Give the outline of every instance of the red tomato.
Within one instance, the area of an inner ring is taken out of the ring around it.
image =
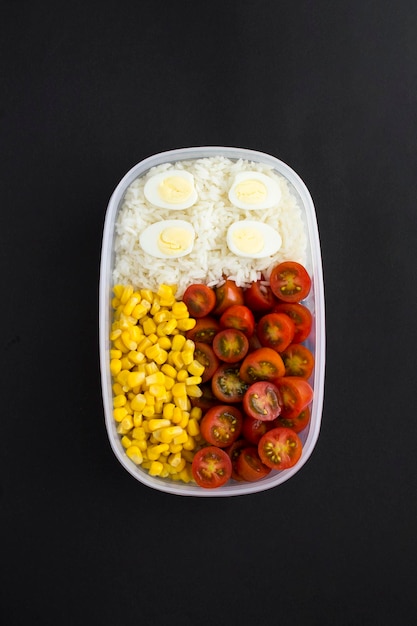
[[[232,444],[239,436],[241,432],[243,419],[242,413],[235,406],[225,405],[218,405],[208,410],[201,420],[200,425],[201,434],[207,443],[223,448]]]
[[[227,402],[234,403],[241,402],[248,386],[241,378],[239,374],[239,364],[230,364],[224,363],[218,367],[212,378],[212,386],[213,394],[222,402]]]
[[[231,460],[232,464],[232,478],[239,481],[243,480],[241,476],[237,473],[237,469],[236,467],[238,458],[243,448],[248,447],[249,444],[250,443],[241,438],[235,441],[232,445],[225,449]]]
[[[281,470],[289,468],[295,465],[301,457],[302,449],[302,444],[300,439],[296,433],[290,429],[286,428],[278,427],[267,432],[261,439],[258,445],[258,450],[261,461],[266,465],[272,469]]]
[[[290,317],[282,313],[268,313],[259,320],[257,327],[257,334],[262,345],[273,349],[281,353],[293,340],[295,329],[294,323]]]
[[[255,322],[253,314],[249,308],[243,305],[234,305],[227,308],[221,316],[220,319],[220,324],[221,328],[232,328],[237,329],[244,333],[247,337],[251,337],[253,334],[255,326]]]
[[[216,334],[213,340],[213,350],[217,357],[221,360],[228,363],[235,363],[242,360],[247,354],[249,347],[249,343],[248,339],[244,333],[234,328],[228,328]]]
[[[222,449],[215,446],[209,446],[199,450],[195,455],[192,464],[192,472],[194,479],[199,486],[206,488],[216,488],[222,486],[230,479],[232,471],[232,465],[231,460],[227,453]]]
[[[276,419],[277,425],[289,428],[298,433],[305,429],[310,422],[311,412],[308,406],[304,408],[298,416],[294,418],[288,418],[281,416]],[[243,427],[242,430],[243,433]]]
[[[200,318],[206,316],[214,309],[216,302],[216,298],[214,290],[203,284],[191,284],[185,291],[182,298],[183,301],[186,305],[191,317],[196,318]]]
[[[281,357],[276,351],[266,347],[262,347],[248,354],[243,361],[240,368],[239,373],[242,380],[249,384],[262,380],[272,381],[285,375],[285,367]]]
[[[274,267],[270,275],[270,285],[273,292],[279,299],[285,302],[299,302],[308,296],[311,286],[311,280],[309,275],[304,266],[296,262],[290,261],[285,261]]]
[[[196,324],[193,329],[186,332],[187,339],[191,339],[195,342],[199,342],[211,344],[216,333],[220,331],[220,326],[219,322],[215,318],[208,316],[201,318],[197,319]]]
[[[266,285],[261,281],[255,281],[244,292],[244,297],[245,303],[252,311],[261,312],[266,312],[271,311],[273,307],[276,303],[276,299],[270,287]]]
[[[272,311],[279,313],[283,313],[289,316],[293,321],[295,325],[295,333],[293,339],[293,343],[301,343],[309,336],[312,325],[312,315],[307,307],[299,303],[285,303],[284,302],[277,304]]]
[[[202,395],[199,397],[190,397],[191,405],[200,408],[204,411],[206,411],[212,407],[218,405],[219,401],[214,395],[212,391],[211,381],[198,385],[202,392]]]
[[[246,440],[252,444],[257,445],[260,439],[266,432],[272,428],[284,424],[279,423],[278,424],[279,420],[267,421],[258,419],[254,419],[247,415],[243,417],[242,431],[242,435]]]
[[[268,381],[259,381],[251,385],[247,390],[243,398],[243,408],[246,414],[256,420],[273,421],[281,412],[280,399],[278,389],[274,384]]]
[[[281,416],[287,418],[295,418],[301,413],[303,409],[309,405],[313,397],[313,390],[306,380],[298,377],[291,376],[289,377],[283,377],[274,381],[279,391],[282,405],[281,408]]]
[[[229,307],[233,305],[243,305],[244,301],[243,288],[237,286],[235,282],[231,280],[226,280],[224,284],[215,289],[216,303],[213,313],[216,315],[220,315]]]
[[[265,465],[261,460],[257,448],[253,446],[248,446],[250,447],[243,448],[237,459],[236,466],[237,471],[243,480],[253,482],[265,477],[271,472],[271,468]]]
[[[311,376],[314,368],[314,357],[310,350],[302,344],[297,344],[293,343],[284,350],[281,354],[285,367],[285,376],[296,376],[307,379]]]
[[[205,367],[204,371],[201,378],[203,383],[211,379],[214,373],[219,366],[220,362],[210,345],[202,342],[196,342],[194,350],[194,358]]]

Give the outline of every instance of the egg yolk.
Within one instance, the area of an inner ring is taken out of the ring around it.
[[[260,252],[263,248],[264,244],[264,240],[262,234],[258,231],[248,228],[243,228],[239,229],[236,229],[233,233],[232,239],[237,249],[243,253],[252,254]]]
[[[244,202],[248,204],[256,204],[262,202],[266,199],[267,195],[267,189],[265,185],[260,181],[253,179],[243,181],[237,184],[235,188],[235,194],[239,201]]]
[[[164,178],[158,187],[158,192],[160,196],[164,201],[175,204],[183,202],[187,200],[191,196],[193,189],[191,182],[178,176],[169,176],[171,177]]]
[[[176,227],[167,227],[159,234],[158,245],[159,249],[164,253],[168,255],[175,255],[187,249],[193,243],[193,235],[191,231]]]

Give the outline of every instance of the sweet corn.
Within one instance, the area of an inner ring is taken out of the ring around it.
[[[154,461],[159,459],[161,455],[164,451],[169,451],[169,445],[166,443],[160,443],[160,444],[149,446],[147,450],[147,454],[148,460]]]
[[[166,350],[170,350],[171,348],[171,341],[168,336],[162,336],[158,338],[157,343],[162,349]]]
[[[187,427],[187,431],[190,436],[194,437],[198,435],[199,435],[200,431],[199,423],[198,422],[195,418],[191,418],[188,422]]]
[[[186,331],[190,330],[194,328],[196,324],[196,320],[192,318],[187,318],[185,319],[179,319],[177,322],[177,328],[182,331]]]
[[[126,403],[126,397],[124,394],[120,394],[116,396],[114,396],[113,400],[113,404],[114,408],[123,407]]]
[[[194,359],[188,366],[188,371],[191,375],[200,376],[204,373],[205,367],[200,363],[196,360]]]
[[[135,464],[140,465],[143,461],[143,456],[142,452],[137,446],[131,445],[126,449],[126,454]]]
[[[183,348],[186,341],[186,337],[182,335],[178,334],[173,337],[172,342],[172,350],[175,351],[181,351]]]
[[[189,317],[189,313],[187,307],[184,302],[175,302],[172,306],[172,313],[174,317],[178,320],[180,319],[184,319]]]
[[[151,463],[151,464],[148,471],[151,476],[158,476],[162,474],[164,467],[162,463],[156,460]]]
[[[112,359],[110,363],[110,371],[113,377],[117,375],[121,371],[122,367],[121,360],[119,359]]]

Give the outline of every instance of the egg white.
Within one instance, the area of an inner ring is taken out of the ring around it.
[[[198,196],[194,184],[194,176],[189,172],[185,170],[180,170],[170,169],[149,178],[146,182],[144,188],[144,194],[146,199],[152,204],[161,208],[176,210],[184,210],[190,207],[196,203]],[[165,180],[172,177],[176,177],[181,178],[191,184],[192,190],[191,194],[187,199],[182,202],[172,202],[168,201],[161,196],[158,190],[161,183]]]
[[[278,205],[281,197],[281,191],[278,182],[272,178],[260,172],[249,171],[251,172],[241,172],[236,175],[228,194],[229,199],[232,204],[238,208],[247,210],[266,209]],[[266,198],[262,201],[251,203],[243,201],[237,196],[236,191],[237,188],[243,181],[255,180],[260,182],[265,186],[267,193]]]
[[[156,222],[144,229],[140,235],[139,240],[140,245],[145,252],[150,255],[157,258],[174,259],[188,255],[192,250],[194,245],[195,233],[193,226],[189,222],[182,220],[161,220],[163,221]],[[187,231],[192,234],[192,239],[190,245],[183,250],[172,254],[167,254],[160,249],[158,245],[158,240],[162,232],[166,229],[171,227],[177,227]]]
[[[230,251],[237,256],[247,258],[259,259],[273,255],[279,250],[282,244],[282,239],[279,233],[266,223],[253,220],[242,220],[232,224],[227,231],[226,239],[227,245]],[[262,249],[256,252],[246,252],[237,247],[233,236],[241,229],[249,229],[250,231],[254,231],[260,234],[263,240],[263,245]]]

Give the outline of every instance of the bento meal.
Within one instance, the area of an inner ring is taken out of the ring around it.
[[[124,453],[129,461],[155,479],[209,490],[231,485],[265,481],[269,475],[294,467],[303,455],[303,433],[310,423],[314,392],[315,345],[311,338],[314,314],[309,299],[313,281],[307,255],[308,235],[299,200],[285,177],[267,164],[249,159],[233,159],[221,154],[157,164],[140,175],[126,187],[114,223],[109,363],[114,423]]]

